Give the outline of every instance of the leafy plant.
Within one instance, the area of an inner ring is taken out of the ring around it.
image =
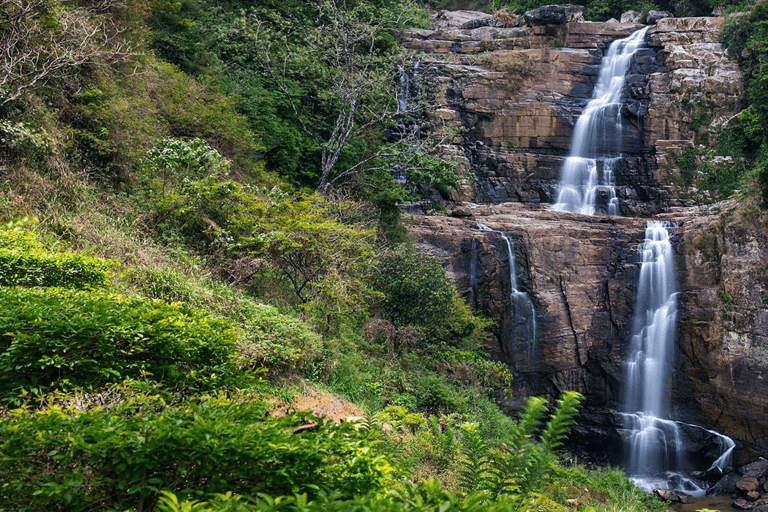
[[[93,289],[103,287],[106,283],[109,269],[115,262],[74,253],[55,252],[48,249],[38,240],[34,232],[24,228],[23,225],[32,221],[24,220],[0,225],[0,286],[21,286],[70,287],[82,289]]]
[[[535,443],[535,436],[547,411],[547,404],[543,398],[531,397],[520,417],[514,425],[506,442],[483,455],[477,453],[482,446],[474,427],[464,428],[468,442],[465,451],[465,456],[460,472],[464,488],[471,484],[479,485],[473,489],[485,491],[490,499],[495,499],[500,495],[511,494],[515,500],[526,502],[541,486],[544,475],[557,463],[556,454],[570,426],[574,423],[582,396],[577,392],[566,391],[559,399],[555,408],[540,434],[540,441]]]
[[[257,396],[245,395],[231,399],[220,396],[206,396],[175,404],[163,393],[132,393],[130,388],[113,406],[82,410],[77,406],[84,402],[76,396],[64,396],[42,411],[16,410],[0,421],[0,462],[4,468],[0,475],[0,508],[11,510],[100,510],[152,510],[164,488],[191,499],[207,499],[224,492],[285,494],[306,493],[311,498],[334,492],[337,498],[349,499],[382,488],[392,469],[385,457],[376,451],[377,442],[371,432],[358,429],[351,423],[333,424],[304,412],[279,418],[268,416],[268,405]]]
[[[149,377],[181,390],[189,389],[198,390],[221,386],[232,379],[237,368],[235,355],[237,335],[230,323],[216,319],[178,303],[170,304],[158,300],[132,299],[120,295],[55,288],[34,288],[0,287],[0,301],[6,306],[0,321],[0,369],[4,375],[0,392],[7,400],[30,388],[67,389],[77,386],[99,386],[129,378]]]

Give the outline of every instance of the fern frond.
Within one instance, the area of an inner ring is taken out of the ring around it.
[[[548,453],[552,453],[563,444],[562,442],[571,426],[576,423],[576,418],[579,412],[581,402],[584,397],[580,393],[573,391],[565,391],[558,400],[556,407],[545,427],[544,431],[541,436],[541,445]]]

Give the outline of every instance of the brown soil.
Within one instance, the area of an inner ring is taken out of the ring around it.
[[[277,416],[297,411],[310,410],[312,414],[339,422],[351,417],[365,417],[364,412],[352,403],[336,395],[330,393],[308,389],[308,390],[296,394],[295,398],[290,402],[286,404],[282,403],[275,407],[274,412]]]

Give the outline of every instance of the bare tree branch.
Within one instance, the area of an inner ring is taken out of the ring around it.
[[[119,5],[118,0],[100,0],[85,8],[66,7],[63,2],[52,0],[0,0],[0,106],[21,98],[30,89],[45,85],[52,79],[72,68],[88,63],[109,63],[125,59],[136,54],[129,45],[120,38],[121,29],[113,23],[109,10]]]

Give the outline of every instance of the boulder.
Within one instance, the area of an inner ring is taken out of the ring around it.
[[[734,500],[732,506],[739,510],[751,510],[756,506],[752,503],[743,498],[739,498]]]
[[[624,12],[621,16],[620,21],[622,23],[633,23],[635,24],[640,23],[641,17],[640,13],[634,10]]]
[[[675,16],[671,12],[667,11],[650,10],[646,15],[645,19],[645,23],[650,25],[654,25],[660,20],[666,18],[672,18]]]
[[[573,22],[583,21],[583,6],[571,4],[562,4],[558,5],[548,5],[524,12],[524,18],[527,24],[531,26],[546,25],[555,25]]]
[[[688,504],[692,502],[692,497],[688,494],[670,489],[657,488],[653,490],[654,494],[663,500],[669,502],[675,502],[684,504]]]
[[[768,476],[768,460],[762,457],[757,460],[751,463],[745,465],[739,468],[739,472],[745,477],[753,477],[757,479],[761,479]]]
[[[709,496],[718,496],[732,494],[736,491],[736,483],[741,477],[737,474],[731,473],[722,477],[716,484],[709,488],[705,493]]]
[[[485,26],[499,26],[494,18],[486,13],[475,11],[466,10],[452,11],[443,10],[433,17],[432,23],[435,28],[448,28],[473,29]]]
[[[759,484],[757,478],[750,476],[743,476],[740,480],[736,482],[735,486],[738,491],[742,494],[758,490]]]

